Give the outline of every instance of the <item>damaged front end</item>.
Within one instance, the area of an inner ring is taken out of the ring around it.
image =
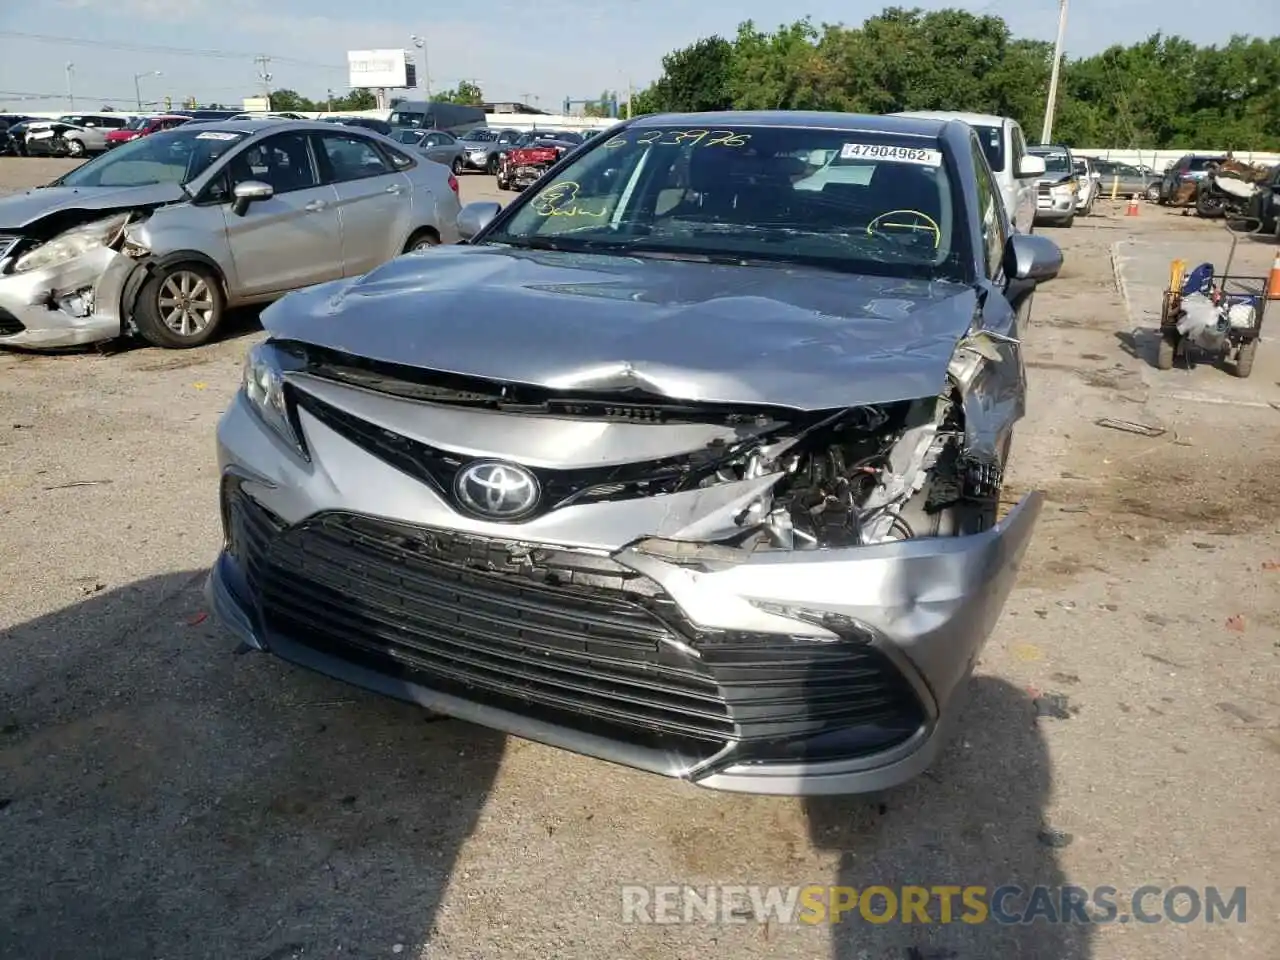
[[[638,391],[595,394],[500,383],[371,361],[312,346],[270,340],[251,355],[244,390],[218,427],[226,546],[208,587],[216,610],[249,644],[333,675],[497,729],[719,789],[782,794],[851,793],[885,788],[916,775],[931,761],[959,707],[963,686],[1010,590],[1041,504],[1034,493],[998,521],[998,506],[1012,426],[1023,413],[1024,381],[1015,341],[982,332],[962,340],[936,396],[822,411],[679,401]],[[530,497],[523,510],[501,517],[503,496]]]
[[[18,235],[0,236],[0,346],[51,348],[79,346],[117,337],[124,329],[126,292],[138,262],[127,250],[126,231],[139,214],[127,210],[69,226],[66,216],[53,218]]]

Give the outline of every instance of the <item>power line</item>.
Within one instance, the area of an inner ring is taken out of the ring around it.
[[[262,55],[248,52],[210,49],[171,47],[171,46],[90,39],[4,30],[0,30],[0,38],[5,38],[39,42],[91,47],[120,51],[168,54],[215,59],[251,60]],[[347,67],[329,63],[322,63],[288,57],[271,55],[270,59],[276,62],[325,70],[345,71]]]

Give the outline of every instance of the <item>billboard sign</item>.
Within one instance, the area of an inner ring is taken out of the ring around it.
[[[412,54],[402,49],[381,49],[348,51],[349,83],[352,88],[377,88],[400,89],[416,86],[416,74]]]

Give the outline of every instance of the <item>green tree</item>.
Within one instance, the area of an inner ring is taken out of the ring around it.
[[[606,118],[612,115],[612,111],[615,104],[620,104],[620,99],[617,92],[607,90],[602,92],[598,100],[584,104],[584,115],[588,117]]]
[[[377,98],[368,88],[357,88],[347,94],[332,101],[334,112],[373,110],[377,107]]]
[[[323,109],[323,105],[319,106],[309,99],[302,96],[295,91],[286,88],[272,91],[270,95],[270,106],[273,111],[308,112]]]
[[[1002,18],[952,9],[928,11],[894,6],[853,27],[800,20],[768,32],[744,21],[732,40],[710,36],[664,56],[660,78],[631,99],[633,116],[656,112],[736,109],[816,109],[879,113],[918,109],[963,110],[1013,116],[1034,140],[1039,140],[1051,67],[1052,45],[1013,37]],[[1199,47],[1185,39],[1157,34],[1138,44],[1113,47],[1087,59],[1063,58],[1053,139],[1079,146],[1161,149],[1214,145],[1221,148],[1264,150],[1280,149],[1280,38],[1235,37],[1221,47]]]
[[[433,95],[432,99],[439,102],[443,102],[479,106],[484,102],[483,92],[479,86],[469,81],[463,80],[455,87]]]

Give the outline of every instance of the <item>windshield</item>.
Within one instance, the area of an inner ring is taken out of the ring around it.
[[[216,160],[247,135],[243,133],[202,130],[198,124],[132,140],[73,170],[56,183],[61,186],[82,187],[129,187],[165,183],[186,184],[201,174]]]
[[[984,153],[993,172],[999,173],[1005,169],[1005,155],[1002,129],[997,126],[973,125]]]
[[[916,278],[968,278],[966,232],[959,227],[952,168],[932,141],[821,129],[752,127],[706,130],[642,125],[592,142],[552,181],[521,202],[510,219],[483,240],[526,247],[664,255],[731,262],[798,263],[847,271]]]
[[[407,129],[396,131],[395,139],[399,142],[405,144],[416,144],[425,137],[424,132]]]
[[[152,118],[144,117],[135,117],[128,121],[123,129],[134,131],[144,129],[149,123],[153,122]]]
[[[1192,171],[1203,171],[1210,165],[1223,163],[1224,158],[1220,157],[1193,157],[1188,168]]]
[[[1047,174],[1068,174],[1072,173],[1067,154],[1062,152],[1055,152],[1033,150],[1029,152],[1044,159]]]
[[[492,131],[486,130],[472,130],[462,138],[470,142],[491,142],[497,140],[497,134]]]

